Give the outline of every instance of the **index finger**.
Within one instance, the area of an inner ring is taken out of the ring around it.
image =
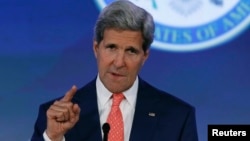
[[[77,90],[77,88],[74,84],[71,89],[67,92],[61,100],[62,101],[68,102],[71,101]]]

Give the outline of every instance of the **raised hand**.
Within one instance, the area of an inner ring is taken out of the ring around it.
[[[77,88],[76,86],[72,86],[72,88],[67,92],[63,98],[54,102],[47,111],[47,126],[46,133],[49,138],[54,141],[60,141],[62,140],[65,133],[74,126],[79,119],[80,111],[80,106],[79,108],[78,104],[73,104],[71,101],[77,90]]]

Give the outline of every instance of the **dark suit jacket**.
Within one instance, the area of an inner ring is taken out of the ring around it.
[[[157,89],[147,83],[139,78],[139,86],[137,99],[133,123],[130,136],[130,141],[198,141],[197,131],[196,127],[195,110],[192,106],[181,100],[167,93]],[[73,128],[65,134],[66,141],[102,141],[102,132],[99,119],[99,115],[98,110],[96,89],[95,80],[93,80],[85,86],[78,90],[74,97],[72,101],[79,104],[81,111],[79,120]],[[42,135],[46,128],[46,112],[49,107],[55,100],[40,105],[38,117],[35,124],[34,131],[31,141],[43,141],[43,135]]]

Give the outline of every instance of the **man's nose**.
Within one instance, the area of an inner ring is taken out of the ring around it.
[[[125,65],[125,54],[122,52],[118,52],[120,53],[117,53],[114,60],[114,64],[117,68],[122,67]]]

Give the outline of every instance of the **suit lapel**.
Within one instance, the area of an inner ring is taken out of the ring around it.
[[[144,141],[148,140],[152,140],[156,126],[156,124],[158,119],[157,114],[157,106],[158,100],[149,88],[149,85],[148,85],[143,81],[140,78],[138,92],[136,105],[135,110],[134,118],[132,128],[130,136],[130,141],[138,141],[142,140]]]

